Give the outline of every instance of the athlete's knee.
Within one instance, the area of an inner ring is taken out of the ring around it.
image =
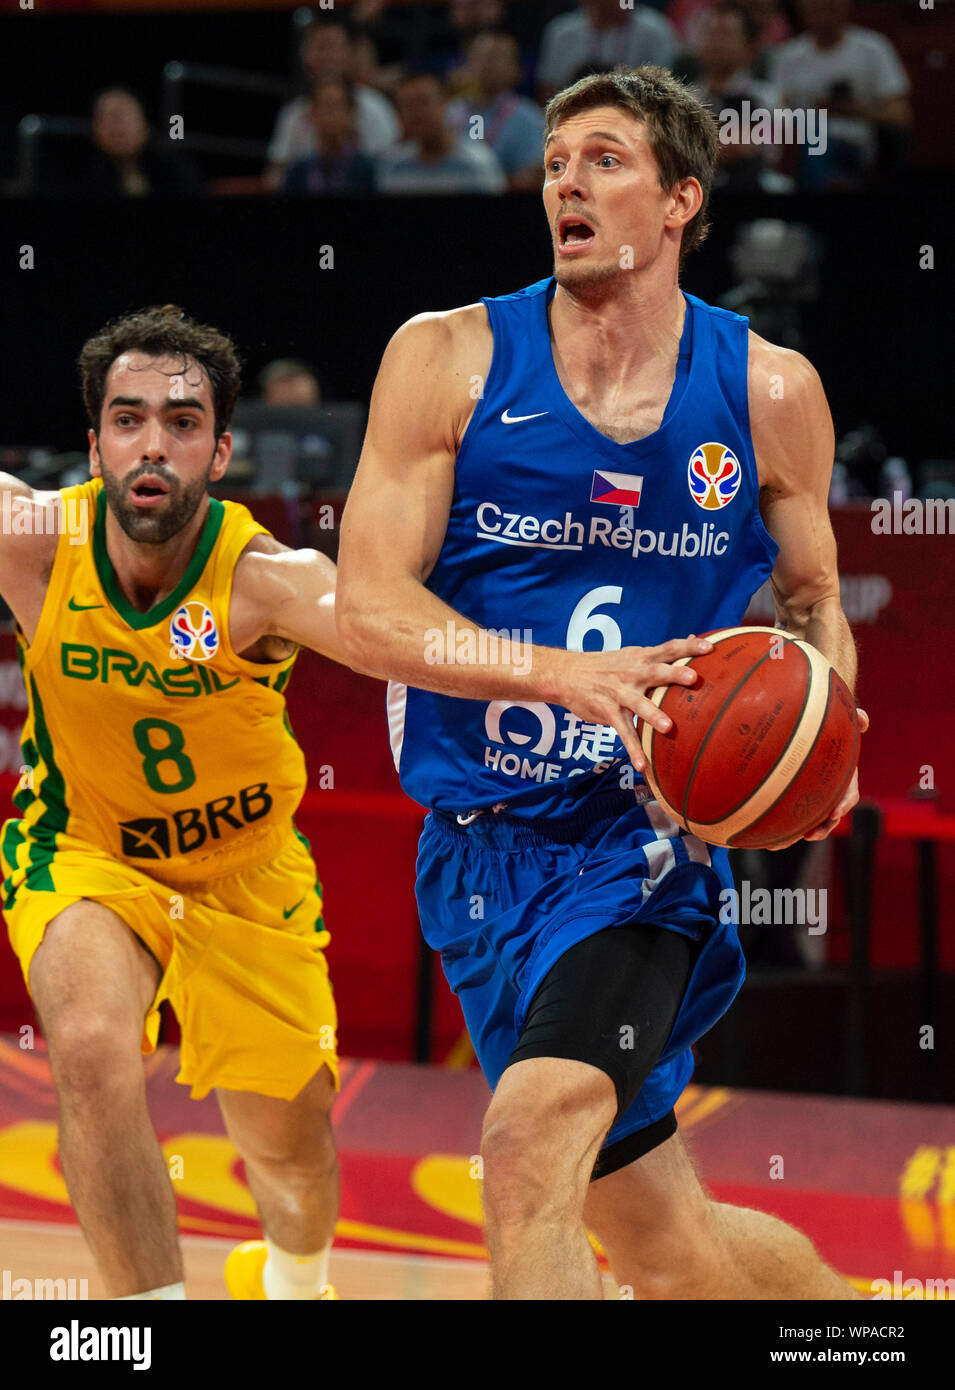
[[[485,1212],[490,1223],[519,1224],[552,1210],[581,1211],[599,1144],[613,1118],[613,1103],[606,1097],[604,1085],[581,1083],[578,1077],[571,1086],[538,1088],[531,1076],[527,1085],[512,1085],[495,1097],[486,1116],[481,1143]]]
[[[132,1019],[122,1021],[105,1015],[94,1006],[75,1002],[41,1017],[58,1094],[80,1094],[87,1097],[93,1093],[114,1094],[144,1085],[140,1047],[142,1034],[141,1024],[137,1027]]]
[[[283,1119],[260,1113],[254,1118],[247,1115],[240,1117],[232,1111],[228,1127],[231,1137],[244,1162],[264,1179],[295,1192],[305,1192],[316,1183],[323,1184],[338,1169],[334,1133],[327,1110],[319,1107],[303,1115]]]
[[[285,1139],[279,1134],[245,1135],[239,1146],[244,1158],[263,1168],[281,1169],[290,1173],[307,1172],[325,1167],[334,1166],[336,1153],[333,1132],[329,1121],[324,1118],[309,1129],[309,1133]]]
[[[493,1226],[523,1223],[549,1206],[558,1205],[566,1197],[565,1184],[561,1174],[549,1169],[540,1147],[540,1135],[534,1135],[521,1123],[502,1117],[486,1127],[482,1135],[481,1148],[484,1211],[488,1223]]]
[[[283,1201],[290,1211],[305,1204],[316,1194],[325,1192],[329,1183],[337,1180],[338,1162],[333,1136],[329,1125],[327,1134],[320,1136],[316,1135],[307,1146],[299,1145],[285,1149],[275,1146],[244,1146],[239,1151],[253,1179],[257,1177],[270,1186],[274,1200]]]

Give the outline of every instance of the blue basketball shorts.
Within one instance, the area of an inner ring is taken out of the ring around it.
[[[663,1051],[633,1103],[616,1120],[605,1141],[604,1148],[666,1117],[685,1087],[693,1071],[692,1045],[725,1013],[743,982],[745,967],[735,925],[720,921],[720,892],[734,887],[726,853],[680,831],[655,802],[638,804],[633,794],[615,790],[595,797],[569,819],[534,822],[486,812],[463,826],[450,814],[434,810],[427,817],[418,848],[416,894],[424,938],[440,955],[449,987],[458,995],[478,1061],[493,1090],[517,1045],[531,1001],[556,961],[568,950],[598,931],[637,921],[689,935],[699,945],[684,996]]]

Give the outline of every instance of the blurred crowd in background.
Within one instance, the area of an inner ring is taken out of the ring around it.
[[[232,192],[316,196],[351,194],[501,193],[540,187],[544,106],[553,93],[592,71],[651,63],[668,67],[691,84],[717,115],[777,109],[827,111],[826,151],[747,141],[745,121],[739,139],[723,144],[717,185],[774,192],[860,188],[905,170],[912,139],[911,77],[890,38],[854,20],[852,0],[660,0],[657,6],[626,0],[581,0],[557,14],[558,5],[542,5],[536,42],[527,42],[529,6],[521,6],[520,40],[511,29],[516,7],[501,0],[450,0],[447,6],[390,5],[389,0],[359,0],[352,6],[295,13],[296,70],[288,75],[288,100],[277,99],[272,127],[258,132],[268,151],[263,166],[238,178],[215,174],[215,161],[194,162],[195,130],[170,129],[161,91],[131,91],[120,84],[92,95],[87,135],[65,160],[21,160],[20,181],[8,191],[53,196],[183,197]],[[250,76],[242,72],[230,92],[227,76],[216,78],[219,110],[242,107]],[[44,130],[42,113],[26,113],[25,139]],[[48,123],[49,134],[70,133],[63,121]],[[171,59],[189,61],[187,40]]]
[[[401,0],[341,0],[255,20],[274,42],[242,45],[238,12],[142,19],[135,32],[118,16],[99,18],[105,48],[70,71],[62,88],[39,85],[41,107],[21,109],[4,192],[9,197],[143,201],[252,195],[261,200],[400,195],[540,193],[545,105],[553,94],[587,73],[647,63],[665,66],[692,85],[720,121],[735,111],[740,138],[721,145],[716,193],[767,194],[736,222],[728,253],[731,278],[712,299],[744,315],[763,337],[814,356],[825,233],[814,226],[802,196],[905,189],[934,168],[950,179],[951,147],[933,104],[946,100],[944,40],[955,14],[955,0],[935,0],[939,12],[921,22],[912,2],[900,27],[900,7],[863,0],[457,0],[419,4]],[[312,363],[282,357],[269,365],[239,407],[231,483],[265,493],[347,489],[361,444],[365,402],[335,400]],[[900,493],[955,496],[955,462],[929,459],[909,464],[884,443],[874,402],[871,418],[845,419],[837,445],[831,505]],[[825,150],[747,140],[745,114],[778,110],[826,112]],[[86,459],[33,448],[7,460],[59,485],[85,475]],[[272,353],[310,351],[308,344],[274,342]],[[130,52],[128,37],[142,33],[143,43]]]

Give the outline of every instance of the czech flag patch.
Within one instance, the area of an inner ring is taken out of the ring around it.
[[[643,481],[642,476],[603,471],[594,471],[591,496],[590,501],[609,505],[635,507],[639,505]]]

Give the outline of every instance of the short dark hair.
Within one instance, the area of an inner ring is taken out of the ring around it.
[[[215,410],[214,431],[217,440],[227,429],[241,386],[241,366],[235,346],[229,337],[214,327],[196,322],[177,305],[167,304],[162,306],[151,306],[113,320],[84,344],[78,358],[84,402],[92,428],[98,435],[107,375],[111,366],[124,352],[138,351],[154,357],[182,357],[184,372],[187,358],[195,361],[208,377]]]
[[[678,180],[692,176],[699,181],[704,195],[700,210],[683,229],[680,260],[701,244],[709,229],[706,213],[719,151],[718,130],[715,116],[682,81],[662,67],[647,65],[634,69],[622,67],[584,77],[555,95],[545,107],[545,140],[562,120],[598,106],[618,106],[646,124],[650,146],[659,168],[660,186],[668,192]]]

